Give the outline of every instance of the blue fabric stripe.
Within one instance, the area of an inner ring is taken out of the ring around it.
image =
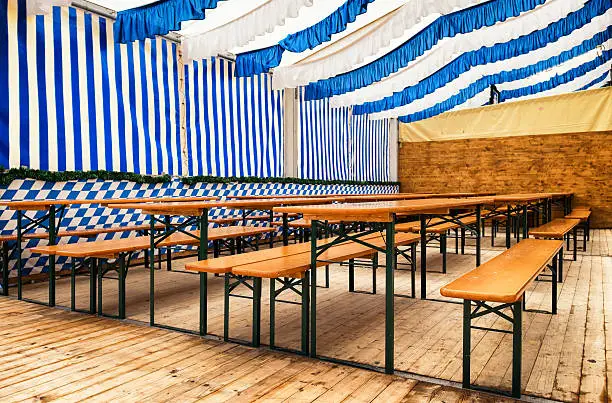
[[[355,21],[358,16],[366,12],[369,4],[375,0],[348,0],[331,14],[315,24],[307,28],[289,35],[280,41],[278,45],[237,55],[236,60],[237,67],[235,72],[239,76],[249,76],[266,72],[271,68],[277,67],[280,63],[285,50],[296,53],[301,53],[308,49],[312,49],[325,42],[331,41],[331,35],[344,31],[349,24]]]
[[[9,96],[2,96],[0,99],[0,167],[9,168],[9,130],[8,126],[9,122]],[[0,1],[0,60],[8,60],[8,4],[6,0]],[[9,90],[8,63],[0,63],[0,92],[3,94],[8,94]]]
[[[207,148],[207,152],[209,167],[209,174],[216,174],[217,169],[217,165],[214,164],[213,157],[217,161],[219,161],[219,149],[220,145],[218,140],[219,126],[217,117],[219,116],[217,106],[217,81],[218,77],[216,68],[217,62],[217,58],[212,58],[210,64],[210,69],[212,78],[210,91],[212,96],[212,116],[214,116],[212,128],[208,132],[207,140],[209,138],[209,143]],[[215,136],[215,144],[218,148],[213,150],[211,136]],[[209,121],[207,117],[205,121]]]
[[[577,91],[581,91],[589,89],[594,86],[600,83],[606,79],[610,72],[608,71],[596,78],[584,86],[577,90]]]
[[[545,28],[506,42],[464,53],[438,71],[414,85],[383,99],[362,104],[354,108],[354,114],[360,114],[373,113],[395,108],[409,103],[430,93],[452,81],[475,66],[491,63],[525,54],[544,47],[550,43],[555,42],[561,37],[566,36],[588,24],[592,19],[606,12],[612,6],[605,0],[595,0],[589,2],[581,9],[556,22],[551,24]],[[567,59],[556,62],[560,63],[573,56],[567,55]],[[606,39],[609,39],[610,30],[608,30]]]
[[[76,23],[77,15],[75,8],[69,8],[69,36],[71,83],[72,106],[73,112],[73,122],[74,144],[70,150],[67,149],[67,152],[74,152],[75,170],[83,170],[83,156],[81,151],[83,146],[81,137],[82,133],[81,122],[81,110],[80,91],[79,87],[80,83],[79,71],[78,36]],[[43,64],[39,64],[41,67]]]
[[[54,65],[55,96],[56,122],[57,126],[58,168],[59,171],[66,171],[66,160],[65,156],[67,151],[65,122],[64,115],[63,80],[62,53],[61,22],[61,9],[58,7],[53,7],[53,25],[52,30],[53,34],[54,56],[53,67]],[[22,165],[28,165],[22,158]]]
[[[170,107],[169,78],[169,67],[167,61],[168,55],[166,43],[162,40],[161,53],[162,66],[160,66],[162,73],[162,82],[158,83],[158,90],[164,98],[164,110],[160,110],[160,114],[166,117],[165,121],[160,123],[165,126],[165,133],[166,149],[162,152],[167,156],[168,166],[168,174],[175,174],[173,171],[173,155],[171,147],[172,141],[171,132],[172,134],[172,129],[170,119],[171,112]]]
[[[228,120],[229,126],[227,134],[230,138],[230,143],[232,160],[227,162],[232,168],[231,172],[234,176],[238,175],[238,167],[240,164],[240,160],[237,156],[238,151],[236,142],[235,141],[235,122],[233,117],[234,105],[235,101],[234,100],[235,94],[234,90],[235,86],[233,84],[231,79],[229,79],[227,84],[226,84],[228,88],[229,98],[227,101],[229,104],[229,113]],[[233,77],[234,64],[229,62],[228,67],[229,67],[228,74],[230,78]]]
[[[530,86],[510,91],[502,91],[500,94],[500,101],[533,94],[550,89],[573,80],[574,79],[585,74],[606,62],[610,59],[610,51],[605,51],[602,56],[595,59],[569,71],[560,76],[556,76],[545,82]],[[430,108],[408,115],[400,117],[399,120],[404,123],[408,123],[428,118],[452,109],[454,106],[459,105],[471,98],[476,94],[485,90],[489,87],[487,78],[476,82],[469,87],[458,94]]]
[[[430,49],[440,40],[476,30],[486,26],[490,26],[530,10],[545,2],[545,0],[498,0],[487,2],[473,7],[442,16],[397,48],[380,58],[362,67],[334,77],[309,84],[306,88],[306,100],[320,99],[352,91],[374,83],[406,66],[410,62]]]
[[[25,0],[19,0],[18,5],[18,17],[17,26],[19,61],[19,74],[20,78],[19,83],[20,122],[20,146],[20,165],[24,166],[28,166],[30,162],[29,149],[29,112],[28,108],[29,102],[28,66],[26,41],[27,33]]]
[[[102,100],[103,98],[102,106],[104,126],[104,130],[105,156],[105,169],[109,170],[113,170],[113,158],[114,150],[117,145],[113,145],[111,135],[112,131],[117,129],[112,126],[110,115],[110,90],[108,58],[108,46],[106,30],[106,19],[102,17],[98,18],[100,35],[99,39],[100,43],[100,50],[102,89]]]
[[[222,59],[218,59],[219,67],[219,92],[221,105],[220,116],[220,127],[217,133],[218,144],[217,148],[219,157],[219,161],[224,161],[227,171],[227,175],[232,176],[231,169],[231,162],[229,158],[226,146],[227,142],[225,141],[227,134],[227,120],[225,104],[226,102],[225,91],[226,85],[225,68],[224,64],[227,63]]]
[[[205,18],[205,9],[211,9],[216,7],[219,0],[162,0],[142,6],[118,12],[116,20],[114,24],[115,40],[118,43],[123,43],[153,38],[157,35],[163,35],[167,34],[171,31],[176,31],[180,30],[180,23],[184,21],[193,20],[201,20]]]

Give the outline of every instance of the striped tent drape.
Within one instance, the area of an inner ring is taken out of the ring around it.
[[[389,181],[389,119],[371,120],[367,115],[353,116],[351,107],[332,108],[328,99],[311,101],[305,101],[304,96],[304,91],[300,90],[298,107],[298,176],[302,178],[330,180],[342,179],[368,181]]]
[[[177,45],[159,38],[125,45],[114,44],[112,21],[72,8],[55,7],[49,15],[26,17],[26,0],[0,0],[0,91],[3,95],[0,99],[0,165],[7,167],[25,166],[53,171],[102,169],[150,174],[182,174],[182,158],[180,138],[179,63],[177,56]]]
[[[221,58],[213,58],[185,65],[186,121],[186,137],[189,175],[278,177],[283,175],[283,90],[271,90],[271,78],[267,73],[247,78],[235,77],[235,64]]]

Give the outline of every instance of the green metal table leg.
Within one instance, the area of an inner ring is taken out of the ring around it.
[[[563,267],[564,255],[564,251],[562,247],[559,252],[559,258],[558,275],[558,279],[557,281],[561,283],[563,282]]]
[[[76,300],[75,302],[76,295],[76,291],[75,286],[76,288],[75,279],[76,273],[75,262],[75,258],[70,258],[71,262],[71,267],[70,265],[71,270],[70,283],[70,310],[75,312],[76,308]]]
[[[396,255],[395,252],[395,215],[393,215],[392,220],[386,224],[386,268],[385,309],[385,373],[390,374],[394,373],[394,271]]]
[[[288,223],[288,215],[287,213],[283,213],[282,221],[283,219],[282,234],[283,244],[284,246],[288,246],[289,242],[288,237],[289,239],[288,230],[289,232]]]
[[[166,250],[166,267],[167,271],[171,271],[172,269],[172,249],[169,245]],[[164,218],[165,224],[165,228],[166,232],[170,232],[170,216],[166,215]]]
[[[442,255],[442,273],[445,274],[447,273],[447,239],[446,234],[441,234],[440,237],[440,247]]]
[[[476,223],[475,221],[476,229],[476,267],[480,266],[481,262],[481,205],[477,205],[476,208]]]
[[[526,203],[523,207],[523,239],[527,239],[528,237],[528,209]]]
[[[376,288],[377,278],[376,277],[378,265],[378,253],[375,253],[372,259],[372,266],[373,270],[372,275],[372,293],[376,295]]]
[[[558,264],[558,255],[554,255],[552,264],[553,270],[553,274],[551,278],[552,282],[552,302],[551,300],[552,306],[552,313],[553,315],[557,314],[557,290]]]
[[[421,237],[420,241],[421,255],[421,260],[420,264],[421,268],[421,299],[425,300],[427,292],[426,275],[426,258],[427,250],[426,252],[427,244],[426,221],[426,215],[420,215],[420,233]]]
[[[415,299],[416,289],[416,280],[417,258],[416,243],[411,244],[411,297]]]
[[[3,295],[8,297],[9,293],[9,249],[8,242],[2,242],[2,281]]]
[[[49,299],[48,304],[51,308],[55,306],[55,276],[56,262],[55,255],[49,255],[49,286],[48,297]],[[56,211],[55,206],[51,205],[49,209],[49,245],[56,245]]]
[[[200,284],[200,307],[199,318],[200,322],[199,327],[199,331],[200,335],[205,335],[207,332],[207,273],[203,272],[199,272]],[[200,231],[200,241],[198,251],[198,260],[206,260],[208,255],[208,209],[204,209],[200,217],[199,227]]]
[[[354,292],[355,288],[354,283],[354,272],[355,268],[354,263],[354,259],[349,259],[348,274],[349,292]]]
[[[311,263],[310,272],[311,278],[310,282],[311,298],[310,304],[311,308],[310,323],[310,357],[316,357],[316,314],[317,270],[317,240],[318,222],[312,219],[310,240],[311,244]]]
[[[97,313],[100,317],[103,313],[103,272],[100,267],[97,267],[98,289],[98,306]],[[96,258],[92,258],[92,261],[96,261],[96,267],[98,262]]]
[[[506,219],[506,248],[508,249],[510,248],[511,240],[511,227],[512,221],[511,210],[511,206],[507,204]]]
[[[150,325],[153,326],[155,325],[155,272],[154,268],[155,256],[155,219],[154,215],[150,215],[150,230],[149,228],[150,244],[149,257],[148,261],[149,265],[150,281],[150,299],[149,303],[150,313]],[[101,289],[98,291],[101,292]]]
[[[21,209],[16,211],[17,217],[17,238],[16,242],[17,268],[17,288],[18,300],[22,300],[23,287],[22,270],[22,233],[23,229],[22,224],[22,213]]]
[[[230,274],[225,272],[224,279],[224,337],[224,341],[229,341],[229,327],[230,305]]]
[[[255,277],[253,280],[253,310],[252,337],[252,341],[253,347],[260,347],[261,330],[260,332],[261,324],[261,303],[262,281],[262,277]]]
[[[309,309],[310,293],[309,276],[307,272],[302,280],[302,302],[301,311],[302,309],[301,328],[302,333],[301,336],[301,349],[304,354],[309,354],[309,344],[308,340],[309,332]]]

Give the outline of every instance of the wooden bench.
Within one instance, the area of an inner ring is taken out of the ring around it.
[[[506,251],[467,273],[440,289],[440,293],[446,297],[463,299],[463,388],[472,388],[470,369],[471,343],[471,329],[490,330],[513,334],[512,397],[519,398],[521,394],[522,312],[525,308],[525,291],[534,280],[548,267],[556,277],[557,261],[563,257],[563,240],[525,239]],[[493,313],[512,323],[512,331],[486,328],[471,325],[472,320]],[[552,280],[552,313],[557,314],[557,282]],[[502,311],[508,308],[512,316]],[[497,303],[502,305],[493,306],[489,303]],[[547,264],[552,260],[552,265]]]
[[[559,239],[563,240],[567,239],[567,248],[569,251],[570,241],[570,231],[573,235],[574,242],[573,249],[573,260],[576,261],[577,257],[577,229],[580,221],[576,219],[564,219],[558,218],[540,226],[530,230],[528,234],[538,239]],[[559,281],[562,281],[563,277],[562,273],[563,259],[561,259],[559,263]]]
[[[82,268],[88,265],[88,274],[90,278],[90,305],[88,313],[96,313],[95,303],[97,294],[98,307],[97,311],[99,315],[107,316],[102,311],[102,281],[105,275],[110,271],[116,272],[116,277],[111,277],[118,281],[118,287],[119,311],[117,317],[121,319],[125,319],[125,280],[129,266],[132,253],[151,250],[151,236],[137,236],[130,238],[118,239],[55,245],[51,246],[38,246],[30,249],[31,252],[47,255],[63,256],[71,258],[71,310],[76,311],[76,298],[75,283],[77,272],[75,260],[82,259]],[[238,239],[250,236],[256,236],[274,231],[270,228],[237,226],[237,227],[208,228],[208,240],[214,242],[218,240],[232,238]],[[156,247],[169,249],[174,246],[199,246],[199,230],[188,233],[175,233],[159,243]],[[105,270],[101,269],[99,260],[106,260],[107,266]],[[108,261],[117,259],[113,264]],[[97,291],[95,280],[97,276]]]
[[[103,234],[131,232],[136,232],[147,233],[150,229],[150,225],[122,225],[113,227],[70,230],[59,230],[56,236],[58,238],[75,237],[91,239]],[[8,297],[9,275],[10,270],[9,265],[10,256],[12,252],[8,242],[16,242],[18,238],[17,234],[10,234],[8,235],[0,235],[0,246],[1,248],[0,261],[2,269],[2,286],[4,295]],[[48,232],[35,232],[22,234],[22,239],[48,239],[49,235]],[[155,226],[156,230],[164,229],[164,225],[159,224]],[[148,266],[148,255],[145,258],[145,266]]]
[[[252,344],[259,347],[260,340],[261,296],[262,278],[270,279],[270,346],[274,347],[275,317],[275,302],[289,302],[277,299],[281,293],[288,290],[296,292],[301,297],[302,315],[302,352],[308,352],[308,339],[307,335],[308,319],[308,304],[309,287],[316,284],[310,285],[306,272],[311,269],[310,243],[302,243],[238,255],[200,261],[186,264],[184,268],[197,272],[220,274],[225,274],[224,325],[224,339],[229,341],[229,307],[230,297],[235,288],[244,283],[252,291],[253,309]],[[317,267],[325,266],[331,263],[339,263],[360,257],[371,256],[374,252],[373,248],[355,242],[345,242],[331,247],[322,254],[317,262]],[[415,244],[419,241],[419,236],[414,234],[396,234],[396,246]],[[378,234],[373,234],[363,239],[373,245],[381,248],[385,246],[385,240]],[[318,244],[328,243],[332,239],[323,239]],[[281,283],[281,288],[276,290],[276,282]],[[302,291],[297,291],[300,286]]]
[[[571,212],[563,218],[570,219],[575,219],[580,220],[580,225],[579,223],[578,228],[582,230],[583,234],[583,251],[586,252],[587,248],[587,242],[590,238],[590,221],[591,213],[590,208],[578,209],[574,208]]]

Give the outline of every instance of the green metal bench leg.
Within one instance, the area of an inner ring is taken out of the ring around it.
[[[166,259],[167,271],[171,271],[172,269],[172,256],[171,247],[166,248]],[[168,233],[171,229],[170,224],[170,216],[167,215],[164,217],[166,233],[167,231]]]
[[[395,293],[394,280],[396,255],[395,238],[395,214],[393,214],[391,222],[386,223],[386,235],[385,233],[386,244],[385,263],[386,261],[385,284],[386,284],[385,291],[385,373],[390,374],[394,373],[394,322],[395,324],[394,299]]]
[[[311,358],[315,358],[317,353],[316,338],[317,331],[316,330],[316,314],[317,270],[316,264],[317,258],[317,232],[318,222],[314,219],[312,222],[312,233],[310,234],[311,250],[310,285],[311,296],[310,299],[310,349],[309,353]]]
[[[103,301],[103,271],[98,267],[97,273],[98,285],[98,306],[97,313],[100,317],[103,313],[103,307],[102,309]],[[92,264],[96,264],[97,266],[97,260],[96,258],[92,258]],[[153,265],[151,265],[151,270],[153,270]]]
[[[378,264],[378,253],[373,254],[372,263],[372,270],[373,268],[372,275],[372,293],[376,295],[376,287],[377,279],[376,279]]]
[[[121,255],[119,258],[118,283],[118,315],[119,319],[125,319],[126,315],[125,300],[125,289],[126,271],[126,267],[125,256]]]
[[[466,232],[464,227],[462,227],[460,231],[461,231],[461,254],[463,255],[465,254]]]
[[[302,333],[301,336],[301,349],[304,354],[309,354],[309,342],[308,338],[309,334],[309,307],[310,293],[309,276],[306,272],[302,280],[302,302],[301,311],[302,309],[301,328]]]
[[[22,213],[21,209],[16,211],[17,217],[17,236],[16,245],[17,267],[17,297],[19,301],[23,299],[22,293],[23,289],[22,272],[22,225]]]
[[[230,277],[230,273],[225,273],[224,278],[224,320],[223,335],[224,341],[229,341],[229,327],[230,305],[230,282],[229,284]]]
[[[458,254],[459,252],[459,232],[458,228],[456,228],[454,229],[455,235],[455,254]]]
[[[91,257],[90,262],[90,274],[89,272],[90,278],[90,305],[89,309],[91,314],[95,314],[97,312],[96,309],[97,290],[96,286],[97,272],[97,259]],[[99,292],[101,293],[101,289]]]
[[[253,313],[252,336],[252,341],[253,347],[260,347],[260,337],[261,333],[260,329],[261,323],[261,303],[262,281],[262,277],[257,277],[253,279]]]
[[[348,271],[349,279],[348,278],[349,286],[349,292],[353,292],[355,291],[354,280],[354,272],[355,268],[354,263],[354,259],[349,259],[349,267]]]
[[[563,281],[563,258],[564,254],[563,249],[562,247],[560,251],[559,250],[559,255],[558,274],[558,282],[562,283]]]
[[[270,320],[269,327],[270,325],[269,334],[269,344],[272,349],[275,345],[275,311],[276,295],[275,284],[276,280],[272,277],[270,280]],[[302,338],[302,349],[303,347],[303,336]],[[302,314],[303,316],[303,309]],[[303,299],[303,294],[302,297]],[[303,327],[303,322],[302,325]]]
[[[70,310],[75,312],[76,308],[76,291],[75,287],[76,287],[75,281],[76,271],[75,262],[75,258],[71,258],[71,263],[70,270],[71,268],[70,285]]]
[[[203,336],[207,333],[208,313],[207,277],[207,273],[201,271],[199,274],[200,286],[199,305],[199,334]],[[200,240],[198,250],[198,260],[206,260],[208,256],[208,211],[206,208],[201,214],[199,222],[200,236]]]
[[[471,300],[464,300],[463,305],[463,352],[462,375],[462,384],[463,388],[468,389],[471,387],[471,381],[470,377],[471,369]]]
[[[573,245],[573,261],[576,261],[577,259],[577,236],[578,232],[577,231],[577,227],[574,227],[573,232],[573,236],[574,240]]]
[[[554,255],[552,263],[553,272],[553,276],[551,277],[552,283],[552,314],[555,315],[557,314],[557,283],[556,279],[558,276],[558,261],[559,263],[558,255]]]
[[[8,297],[9,293],[9,249],[8,242],[2,242],[2,281],[3,295]]]
[[[515,398],[520,398],[521,394],[521,380],[522,358],[522,316],[521,301],[524,297],[513,304],[513,353],[512,376],[512,396]]]
[[[330,286],[330,272],[329,265],[326,265],[325,268],[325,287],[323,288],[329,288]]]
[[[446,234],[441,234],[440,239],[440,246],[442,254],[442,273],[445,274],[447,273],[447,239]]]

